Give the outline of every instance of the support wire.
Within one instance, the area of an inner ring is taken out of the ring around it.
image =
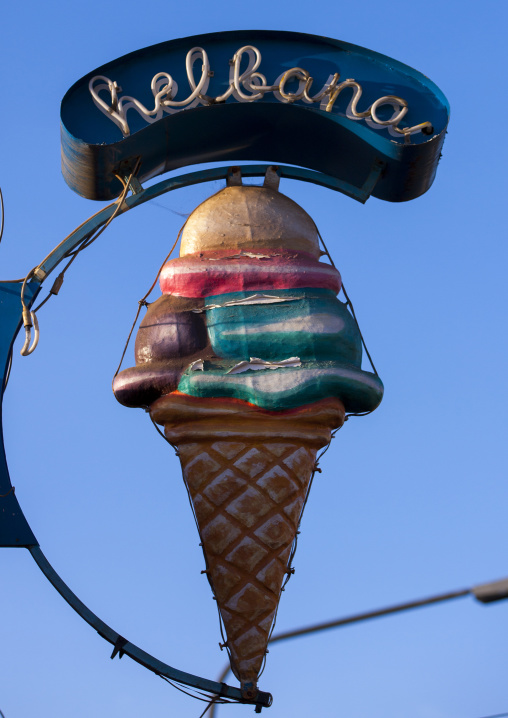
[[[366,353],[373,370],[376,376],[379,376],[371,356],[368,350],[355,313],[353,305],[345,289],[344,283],[342,283],[342,290],[346,299],[346,304],[349,308],[357,326],[360,335],[361,341]],[[315,226],[318,236],[329,259],[333,267],[337,269],[332,257],[316,224]],[[363,414],[353,414],[356,416],[361,415],[365,415],[372,412],[367,412]]]

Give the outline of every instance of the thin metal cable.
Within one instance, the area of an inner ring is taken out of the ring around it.
[[[129,333],[121,356],[120,361],[114,375],[113,379],[116,377],[120,370],[127,350],[130,342],[131,337],[137,322],[142,306],[148,306],[147,303],[140,300],[138,303],[138,307],[135,318],[132,325]]]
[[[31,270],[23,280],[24,285],[22,289],[22,293],[24,296],[24,288],[27,282],[27,278],[31,278],[37,268],[41,266],[45,263],[49,256],[53,254],[56,250],[66,242],[70,236],[76,232],[88,222],[105,210],[116,205],[120,207],[126,197],[122,191],[122,195],[117,202],[112,203],[105,208],[99,210],[86,220],[81,223],[75,230],[64,238],[50,254],[46,256],[38,266]],[[87,235],[81,244],[77,249],[62,256],[62,260],[80,251],[83,243],[87,241],[91,235]],[[106,223],[109,224],[112,218]],[[124,191],[125,193],[125,186]]]
[[[31,331],[30,315],[35,322],[36,311],[42,307],[52,295],[57,295],[63,282],[65,272],[67,271],[81,251],[92,244],[105,230],[116,217],[122,208],[126,196],[132,179],[139,168],[140,160],[138,159],[136,165],[129,178],[129,182],[124,184],[123,190],[118,200],[117,200],[115,209],[110,217],[98,231],[91,236],[87,236],[80,245],[72,254],[71,258],[53,284],[49,294],[38,306],[35,310],[29,313],[24,297],[26,286],[28,282],[34,275],[37,269],[43,264],[45,260],[27,274],[23,282],[20,296],[23,314],[23,321],[27,335],[27,340],[29,339],[28,334]],[[27,354],[28,355],[36,348],[38,339],[37,338]],[[63,260],[69,255],[65,254],[62,258]]]
[[[346,299],[346,305],[349,306],[352,315],[354,319],[360,334],[361,341],[373,370],[376,376],[380,376],[379,375],[367,347],[357,319],[353,305],[346,291],[344,283],[342,283],[342,290]]]
[[[50,256],[54,254],[57,249],[67,242],[67,241],[72,234],[74,234],[86,224],[104,211],[113,207],[117,204],[118,200],[114,202],[99,210],[95,213],[85,220],[59,243],[42,261],[38,266],[42,266],[47,260]],[[61,261],[69,256],[74,252],[71,249],[69,252],[63,255]],[[85,241],[91,235],[87,235],[83,241]]]
[[[179,212],[160,203],[155,201],[156,200],[151,200],[151,204],[167,211],[184,218],[188,218],[190,215],[190,213],[187,213]]]
[[[350,310],[358,329],[360,335],[361,341],[366,353],[373,370],[376,376],[379,376],[371,356],[368,350],[355,313],[353,305],[345,289],[344,283],[342,283],[342,290],[346,299],[346,306],[349,306]],[[337,270],[337,268],[316,224],[314,223],[318,236],[329,259],[333,267]]]
[[[115,373],[114,378],[118,375],[140,313],[142,306],[147,306],[146,300],[153,290],[156,284],[162,270],[175,248],[185,227],[185,223],[180,229],[176,239],[168,254],[161,265],[153,282],[149,290],[138,303],[138,309],[132,326],[127,339],[119,364]],[[189,487],[184,478],[184,483],[186,490],[189,503],[198,533],[205,563],[205,572],[213,594],[216,594],[210,577],[209,566],[205,552],[198,520],[195,511]],[[160,429],[150,414],[149,415],[154,427],[161,437],[173,448],[176,456],[179,456],[178,448],[173,444],[169,440]],[[229,657],[231,656],[224,633],[220,612],[218,609],[219,617],[219,622],[222,641],[221,648],[225,647]]]
[[[200,700],[203,702],[208,702],[211,698],[210,694],[200,691],[196,689],[192,689],[187,686],[183,687],[185,685],[175,680],[170,679],[162,674],[156,674],[175,688],[195,699]]]
[[[230,704],[241,704],[242,701],[231,698],[225,698],[219,695],[214,696],[197,690],[193,693],[188,690],[176,681],[174,681],[161,674],[155,674],[157,675],[176,689],[188,696],[194,699],[211,704],[221,704],[225,705]],[[205,711],[206,712],[211,706],[209,705]]]
[[[50,292],[45,299],[33,310],[36,313],[43,307],[50,298],[52,295]]]
[[[165,681],[178,690],[188,696],[197,700],[208,703],[210,700],[210,696],[206,694],[199,692],[199,695],[196,695],[188,691],[183,688],[176,682],[171,680],[165,676],[161,674],[156,674]],[[218,697],[216,702],[220,703],[237,702],[232,700],[228,701]],[[206,697],[199,697],[204,696]]]
[[[179,231],[176,239],[168,254],[161,265],[153,282],[150,288],[141,300],[138,301],[138,309],[124,348],[120,361],[113,378],[117,376],[120,370],[127,350],[142,307],[143,306],[148,306],[147,299],[153,290],[159,278],[161,271],[176,247],[180,238],[186,223],[179,229]]]
[[[199,717],[199,718],[203,718],[203,717],[213,705],[217,703],[217,699],[215,698],[213,698],[205,709],[201,714]]]
[[[162,431],[158,426],[152,417],[150,413],[149,415],[152,422],[152,423],[156,430],[163,439],[172,447],[175,452],[175,454],[178,458],[179,454],[178,449],[175,445],[170,442]]]
[[[0,210],[1,214],[0,227],[0,243],[1,241],[3,236],[4,228],[4,219],[5,215],[4,204],[3,195],[0,187]]]
[[[4,381],[3,391],[5,392],[6,389],[9,381],[12,366],[13,356],[13,348],[12,346],[9,355],[8,366],[6,374]]]
[[[293,562],[296,553],[298,541],[298,536],[300,532],[300,527],[304,512],[312,486],[316,472],[322,472],[319,468],[319,463],[321,459],[328,450],[337,432],[341,429],[343,425],[331,432],[330,440],[315,460],[314,466],[302,508],[300,514],[294,539],[292,545],[286,571],[286,576],[279,593],[279,599],[276,607],[272,624],[268,636],[268,643],[270,642],[275,628],[280,602],[280,597],[291,577],[294,573]],[[266,652],[264,658],[264,663],[258,677],[260,678],[266,666]]]
[[[121,210],[130,186],[130,184],[139,169],[140,163],[141,163],[139,158],[131,174],[127,183],[124,182],[123,190],[116,203],[116,207],[112,215],[106,222],[95,234],[86,236],[81,245],[73,252],[70,260],[62,272],[63,275],[72,264],[81,251],[82,251],[91,245],[100,236],[116,217]]]
[[[161,272],[165,264],[168,260],[175,248],[187,223],[187,219],[186,221],[179,231],[176,240],[161,266],[150,289],[138,303],[138,310],[126,342],[120,362],[114,375],[114,379],[119,372],[121,367],[134,329],[140,313],[141,307],[153,290]],[[203,200],[194,211],[195,211],[209,199],[219,193],[223,189],[221,188],[215,193]],[[124,184],[123,180],[119,175],[115,175],[120,181]]]
[[[239,681],[239,676],[230,651],[225,633],[221,613],[215,595],[215,589],[211,578],[208,560],[204,548],[204,544],[199,524],[192,499],[190,489],[183,475],[184,485],[186,489],[188,500],[195,523],[199,538],[205,564],[205,570],[201,573],[205,573],[212,591],[213,598],[216,602],[219,619],[219,624],[222,642],[219,645],[222,651],[225,647],[228,656],[233,674]],[[165,435],[160,429],[150,414],[149,415],[152,423],[159,434],[174,450],[176,456],[180,456],[178,449]]]

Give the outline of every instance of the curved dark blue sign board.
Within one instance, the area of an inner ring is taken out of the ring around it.
[[[208,34],[170,41],[128,54],[89,73],[70,88],[61,104],[63,177],[73,190],[89,199],[108,200],[118,196],[122,188],[120,179],[140,160],[139,181],[185,166],[220,161],[256,160],[297,165],[359,187],[364,185],[375,165],[384,167],[372,195],[388,201],[407,201],[424,193],[433,183],[449,116],[448,102],[440,90],[424,75],[390,58],[350,44],[331,39],[297,33],[256,30]]]

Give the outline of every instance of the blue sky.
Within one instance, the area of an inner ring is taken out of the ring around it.
[[[283,630],[508,576],[506,541],[506,309],[505,146],[501,131],[506,111],[504,69],[506,5],[488,0],[479,5],[451,2],[275,3],[137,3],[90,2],[86,4],[22,3],[1,10],[1,183],[6,205],[5,235],[0,248],[2,279],[21,277],[100,205],[72,194],[60,172],[59,104],[67,89],[84,74],[117,56],[165,40],[203,32],[255,28],[301,31],[333,37],[387,54],[428,75],[450,99],[451,122],[436,180],[427,195],[406,204],[393,204],[372,199],[364,206],[322,188],[285,181],[280,188],[313,215],[342,274],[385,388],[385,400],[373,416],[349,421],[324,459],[305,513],[294,576],[283,596],[276,630]],[[180,190],[119,218],[73,266],[60,293],[40,311],[41,342],[31,358],[20,358],[18,348],[4,406],[5,436],[11,476],[22,507],[47,557],[79,598],[120,633],[164,661],[213,679],[223,668],[216,611],[201,570],[204,566],[176,460],[142,411],[128,410],[116,403],[109,387],[137,306],[177,234],[183,219],[170,210],[186,214],[220,185],[213,184]],[[272,647],[261,687],[274,693],[273,718],[318,715],[322,718],[475,718],[508,711],[506,664],[508,602],[484,606],[469,598]],[[202,707],[128,659],[109,661],[110,647],[61,600],[25,550],[0,550],[0,708],[7,718],[197,717]],[[251,713],[249,706],[225,706],[217,713],[234,717]]]

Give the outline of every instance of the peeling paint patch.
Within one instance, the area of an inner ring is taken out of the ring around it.
[[[197,308],[190,310],[195,313],[201,313],[210,310],[226,307],[248,305],[258,305],[269,304],[293,301],[298,301],[302,299],[302,297],[284,297],[262,294],[256,294],[237,300],[232,300],[223,304],[215,304],[207,305],[203,308]]]
[[[263,360],[252,356],[249,361],[243,361],[237,364],[226,373],[229,374],[236,374],[251,370],[255,371],[258,370],[284,368],[293,367],[297,367],[301,366],[301,361],[298,357],[294,357],[278,362],[272,362]]]

